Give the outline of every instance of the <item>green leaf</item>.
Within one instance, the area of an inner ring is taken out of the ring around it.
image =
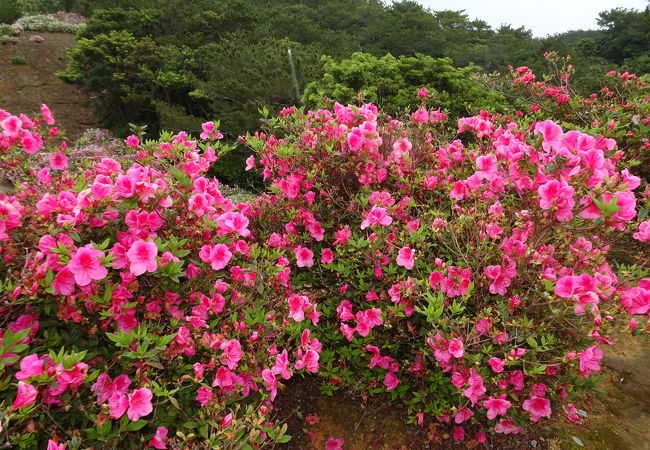
[[[145,426],[148,422],[145,420],[140,419],[134,422],[132,422],[126,425],[125,429],[127,430],[125,431],[135,431],[139,430]]]

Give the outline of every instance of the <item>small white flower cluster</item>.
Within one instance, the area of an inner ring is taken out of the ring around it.
[[[17,20],[15,25],[22,27],[22,29],[32,31],[66,32],[73,33],[77,32],[86,25],[83,23],[72,23],[63,20],[55,15],[46,14],[42,15],[24,16]]]

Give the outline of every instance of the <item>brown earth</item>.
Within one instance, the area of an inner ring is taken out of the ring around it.
[[[50,107],[59,126],[65,129],[68,138],[77,139],[86,129],[96,127],[96,121],[87,95],[77,87],[66,84],[55,76],[55,72],[65,70],[68,58],[65,49],[76,46],[74,35],[69,33],[31,32],[27,31],[18,36],[18,42],[0,45],[0,107],[14,114],[23,113],[30,115],[40,112],[40,106],[43,102]],[[14,65],[10,61],[13,56],[22,56],[28,62],[24,65]],[[29,37],[35,34],[44,37],[44,42],[29,41]]]
[[[571,424],[559,414],[555,421],[542,424],[531,430],[526,437],[489,436],[486,445],[477,445],[476,441],[454,442],[444,429],[437,429],[430,425],[423,428],[406,424],[404,411],[380,398],[353,399],[340,392],[331,397],[320,393],[317,378],[291,380],[276,401],[277,418],[288,423],[288,434],[294,438],[281,448],[292,449],[322,449],[329,437],[345,439],[344,448],[354,450],[377,449],[446,449],[451,448],[536,449],[650,450],[650,340],[648,336],[633,337],[626,335],[618,338],[616,345],[605,348],[601,387],[607,394],[593,394],[581,400],[576,406],[587,414],[582,424]],[[310,424],[307,415],[317,415],[318,423]]]

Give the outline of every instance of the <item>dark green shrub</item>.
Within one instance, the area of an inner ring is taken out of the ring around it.
[[[11,64],[16,65],[25,65],[27,64],[27,60],[22,56],[16,55],[14,56],[12,56],[10,60]]]
[[[12,24],[22,15],[22,11],[21,4],[19,0],[3,0],[0,3],[0,23]]]

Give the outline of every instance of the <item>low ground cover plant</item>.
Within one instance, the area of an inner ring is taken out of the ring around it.
[[[411,421],[420,425],[437,423],[459,440],[483,442],[488,433],[522,434],[534,423],[562,416],[571,421],[581,421],[573,402],[582,393],[596,389],[604,346],[612,344],[614,332],[647,332],[650,301],[647,250],[650,233],[647,185],[620,164],[622,153],[605,129],[566,130],[563,125],[530,113],[511,117],[484,112],[448,125],[445,112],[427,106],[427,91],[422,90],[422,107],[400,120],[384,116],[371,104],[310,111],[289,108],[267,121],[270,129],[240,138],[252,151],[246,169],[259,170],[269,185],[269,193],[234,204],[206,173],[229,150],[214,122],[204,122],[200,136],[166,133],[154,142],[130,136],[125,142],[132,154],[72,164],[72,150],[45,104],[37,118],[0,111],[2,163],[24,174],[13,193],[0,195],[0,437],[10,446],[64,448],[189,448],[219,446],[247,449],[289,440],[284,426],[273,421],[273,400],[287,379],[306,374],[322,375],[327,393],[342,388],[360,395],[383,395],[406,407]],[[639,242],[639,263],[623,266],[609,257],[609,240],[626,232]]]

